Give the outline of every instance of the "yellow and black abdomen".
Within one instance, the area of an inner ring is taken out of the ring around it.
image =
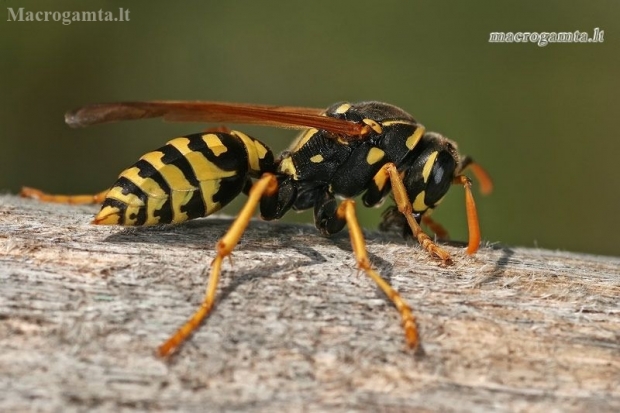
[[[257,140],[237,131],[229,133],[213,133],[195,134],[173,139],[164,146],[141,157],[139,161],[121,173],[117,181],[106,195],[101,211],[95,218],[94,223],[102,224],[136,226],[178,223],[191,219],[206,216],[217,211],[237,196],[252,177],[257,177],[264,172],[274,172],[273,154],[269,148]]]

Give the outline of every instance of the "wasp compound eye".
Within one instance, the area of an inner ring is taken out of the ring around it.
[[[432,208],[434,208],[441,200],[447,192],[452,183],[457,163],[449,152],[441,151],[436,157],[429,176],[428,176],[425,194],[425,204]]]

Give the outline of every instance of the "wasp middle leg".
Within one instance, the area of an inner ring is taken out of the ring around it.
[[[323,199],[317,202],[315,209],[315,218],[317,226],[323,234],[332,234],[341,230],[346,223],[349,229],[351,243],[358,267],[368,275],[386,295],[400,313],[406,340],[409,347],[415,349],[419,346],[419,334],[417,329],[416,320],[409,305],[404,300],[397,291],[386,282],[372,267],[367,254],[365,240],[355,212],[355,201],[351,199],[346,199],[337,206],[336,201],[332,194],[327,193]]]

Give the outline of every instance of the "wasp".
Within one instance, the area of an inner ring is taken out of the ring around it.
[[[335,104],[325,109],[197,101],[152,101],[96,104],[68,112],[64,120],[74,128],[116,121],[159,117],[169,121],[182,121],[253,124],[303,130],[289,148],[277,157],[264,143],[239,131],[221,127],[173,139],[160,148],[144,155],[133,165],[121,173],[111,188],[94,195],[52,195],[33,188],[23,188],[21,195],[51,202],[80,203],[101,203],[102,207],[92,222],[99,225],[144,226],[176,223],[213,214],[243,192],[249,197],[229,229],[217,243],[202,304],[183,326],[157,349],[161,357],[171,355],[197,328],[213,308],[223,260],[232,253],[258,207],[263,220],[273,220],[282,217],[287,211],[313,209],[315,226],[324,235],[336,234],[347,225],[357,266],[375,282],[399,311],[407,345],[415,350],[420,342],[416,319],[410,306],[371,266],[353,198],[359,196],[365,207],[377,206],[391,193],[395,205],[384,215],[382,227],[398,226],[412,235],[429,254],[444,264],[451,264],[450,254],[439,246],[421,228],[422,223],[440,237],[448,236],[444,228],[430,218],[430,213],[438,206],[452,184],[464,186],[469,235],[467,254],[476,253],[480,242],[479,223],[469,178],[463,174],[467,168],[479,179],[483,193],[491,192],[492,184],[487,173],[469,157],[461,157],[454,142],[437,133],[428,131],[410,115],[396,106],[374,101]]]

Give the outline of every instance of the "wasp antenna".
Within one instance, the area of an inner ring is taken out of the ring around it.
[[[493,182],[489,174],[481,165],[477,163],[469,156],[466,156],[461,159],[459,173],[461,173],[465,170],[469,168],[473,174],[480,185],[480,192],[484,195],[490,194],[493,190]]]
[[[493,190],[493,181],[488,173],[483,167],[476,163],[470,164],[470,168],[473,174],[478,182],[480,186],[480,192],[484,195],[490,194]]]
[[[465,190],[465,200],[468,225],[469,238],[468,243],[467,254],[472,255],[478,250],[481,238],[478,215],[473,195],[471,189],[471,180],[462,174],[454,178],[454,183],[457,184],[463,185]]]

